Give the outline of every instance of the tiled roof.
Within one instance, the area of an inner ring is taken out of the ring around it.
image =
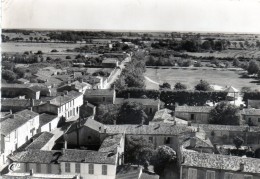
[[[118,166],[117,169],[116,175],[116,179],[139,179],[142,168],[137,166],[125,165],[120,165],[122,166]]]
[[[243,126],[227,125],[221,125],[205,124],[191,124],[192,126],[197,127],[199,126],[201,128],[205,131],[215,131],[213,130],[222,131],[246,131],[248,129],[251,129],[251,127],[249,128],[249,126]]]
[[[90,116],[86,121],[84,124],[84,126],[86,126],[94,130],[99,131],[99,130],[104,128],[104,125],[101,123],[93,119],[95,118],[92,116]]]
[[[7,118],[1,121],[1,134],[7,135],[11,133],[14,130],[18,128],[31,119],[35,117],[39,114],[29,110],[25,110],[18,112],[13,115],[12,116],[12,117]]]
[[[40,114],[39,119],[39,123],[40,123],[39,127],[41,127],[46,124],[48,123],[57,117],[57,115],[53,115],[45,113],[41,113],[43,114]]]
[[[115,164],[116,162],[116,155],[112,153],[108,152],[101,152],[86,150],[67,149],[65,151],[64,149],[62,155],[59,159],[60,162],[78,162],[87,163],[106,164]]]
[[[125,98],[127,99],[123,98],[116,98],[115,103],[116,104],[121,104],[125,102],[131,102],[140,103],[144,105],[152,105],[157,106],[160,102],[159,98],[158,100],[151,99],[135,98]]]
[[[101,152],[112,152],[117,153],[117,148],[120,144],[122,137],[123,139],[123,134],[112,134],[105,138],[100,147],[98,151]]]
[[[152,121],[154,122],[161,121],[169,120],[173,120],[173,118],[171,114],[172,110],[171,110],[164,108],[166,109],[162,109],[156,112]]]
[[[244,168],[242,172],[251,173],[260,173],[259,165],[260,163],[260,159],[252,158],[246,158],[235,156],[224,155],[216,154],[200,153],[192,151],[186,151],[188,150],[184,151],[183,150],[184,162],[185,163],[181,164],[185,166],[198,167],[213,169],[227,170],[232,171],[239,171],[241,166],[239,165],[244,164]]]
[[[48,89],[46,86],[47,85],[37,84],[39,83],[35,84],[2,84],[4,83],[0,84],[3,85],[0,87],[5,88],[17,88],[26,89],[26,88],[36,92],[39,91],[49,90]]]
[[[248,115],[256,116],[260,116],[260,109],[244,109],[241,114]]]
[[[1,99],[1,105],[4,106],[8,106],[12,107],[17,106],[25,107],[29,107],[31,106],[31,102],[30,99],[19,99],[7,98],[3,98],[5,99]]]
[[[57,151],[51,150],[52,151],[40,150],[36,150],[30,149],[28,150],[14,153],[14,155],[9,155],[8,158],[9,158],[14,162],[31,163],[40,163],[47,164],[55,162],[61,154],[61,151]]]
[[[147,173],[143,172],[141,175],[140,179],[158,179],[161,177],[159,175],[152,173]]]
[[[80,96],[81,94],[82,96],[82,93],[74,91],[69,91],[68,94],[66,94],[62,96],[58,96],[55,98],[51,100],[50,99],[50,104],[57,105],[55,106],[60,106]]]
[[[178,106],[175,108],[175,112],[183,112],[198,113],[208,113],[215,107],[205,106]]]
[[[101,62],[104,63],[117,63],[118,59],[116,58],[106,58]]]
[[[112,134],[123,133],[130,135],[179,135],[179,134],[192,131],[193,130],[184,125],[172,125],[166,124],[168,125],[163,124],[159,124],[157,125],[105,125],[103,130],[101,131],[104,133]]]
[[[87,96],[113,96],[114,92],[114,90],[106,89],[88,89],[86,90],[84,95]]]
[[[25,150],[32,149],[40,149],[45,146],[48,142],[54,135],[54,134],[48,132],[44,132],[30,144],[25,148]]]

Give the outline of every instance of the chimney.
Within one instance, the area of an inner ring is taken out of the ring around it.
[[[64,144],[64,149],[67,149],[67,141],[65,139]]]
[[[33,109],[34,108],[30,107],[30,111],[33,111]]]
[[[12,114],[12,110],[10,108],[10,114]]]
[[[33,169],[30,169],[30,176],[33,176]]]
[[[64,91],[64,95],[68,95],[68,91]]]
[[[35,100],[33,99],[31,99],[31,106],[34,106],[35,104]]]

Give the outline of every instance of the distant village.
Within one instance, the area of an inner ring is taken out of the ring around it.
[[[62,36],[58,33],[50,33],[49,37],[21,39],[17,37],[10,39],[5,31],[5,43],[36,43],[84,43],[84,47],[80,47],[63,52],[59,49],[48,53],[43,50],[33,52],[27,51],[23,53],[2,53],[3,67],[6,74],[2,74],[1,92],[0,147],[0,178],[7,179],[27,178],[56,179],[231,179],[260,179],[260,92],[243,88],[243,90],[235,88],[230,80],[230,85],[221,87],[209,83],[203,79],[199,80],[194,90],[189,89],[183,84],[177,82],[174,88],[168,83],[159,84],[157,89],[146,89],[144,72],[148,68],[160,69],[169,66],[177,68],[203,68],[198,66],[198,58],[190,58],[187,66],[179,63],[184,58],[176,51],[158,49],[155,45],[164,46],[160,39],[166,40],[175,38],[177,42],[182,36],[175,34],[153,38],[143,34],[138,37],[123,36],[122,38],[92,38],[83,42],[76,38],[69,41],[66,35]],[[204,66],[211,69],[216,68],[230,68],[230,66],[218,59],[221,63]],[[163,65],[154,65],[154,61],[173,58],[174,63]],[[252,74],[248,73],[248,77],[257,78],[258,71]],[[186,34],[186,38],[191,37],[198,38],[196,34]],[[237,48],[231,44],[230,48]],[[43,64],[52,64],[47,66]]]

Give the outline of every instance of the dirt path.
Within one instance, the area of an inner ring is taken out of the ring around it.
[[[144,76],[146,80],[147,80],[155,84],[159,85],[159,83],[155,81],[154,81],[148,77],[146,76]]]

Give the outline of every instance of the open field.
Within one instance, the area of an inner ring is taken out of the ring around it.
[[[199,68],[195,69],[196,68],[188,69],[190,68],[176,69],[159,69],[147,68],[145,73],[146,79],[146,88],[149,89],[159,89],[159,87],[157,83],[161,84],[164,82],[168,82],[172,87],[176,84],[174,83],[180,82],[187,85],[189,89],[193,89],[196,84],[202,79],[207,81],[212,85],[229,86],[231,85],[238,89],[240,89],[243,87],[250,87],[253,89],[260,89],[260,82],[255,80],[256,79],[250,79],[240,78],[240,73],[244,72],[242,71],[232,71],[224,69],[203,68]]]
[[[187,52],[185,53],[191,56],[200,57],[212,57],[212,56],[216,58],[225,58],[229,57],[234,58],[242,57],[247,58],[259,58],[260,56],[260,50],[256,50],[256,49],[254,50],[226,50],[219,52],[209,53],[211,52],[205,52],[201,53],[197,52]]]
[[[50,53],[51,51],[51,50],[55,49],[59,51],[58,54],[63,53],[67,54],[68,52],[65,51],[68,49],[73,49],[77,47],[85,46],[85,44],[78,44],[60,43],[27,43],[18,42],[14,43],[3,43],[1,44],[2,52],[7,52],[14,53],[19,52],[17,53],[22,53],[26,51],[32,51],[33,53],[39,51],[37,50],[41,50],[44,53]]]

